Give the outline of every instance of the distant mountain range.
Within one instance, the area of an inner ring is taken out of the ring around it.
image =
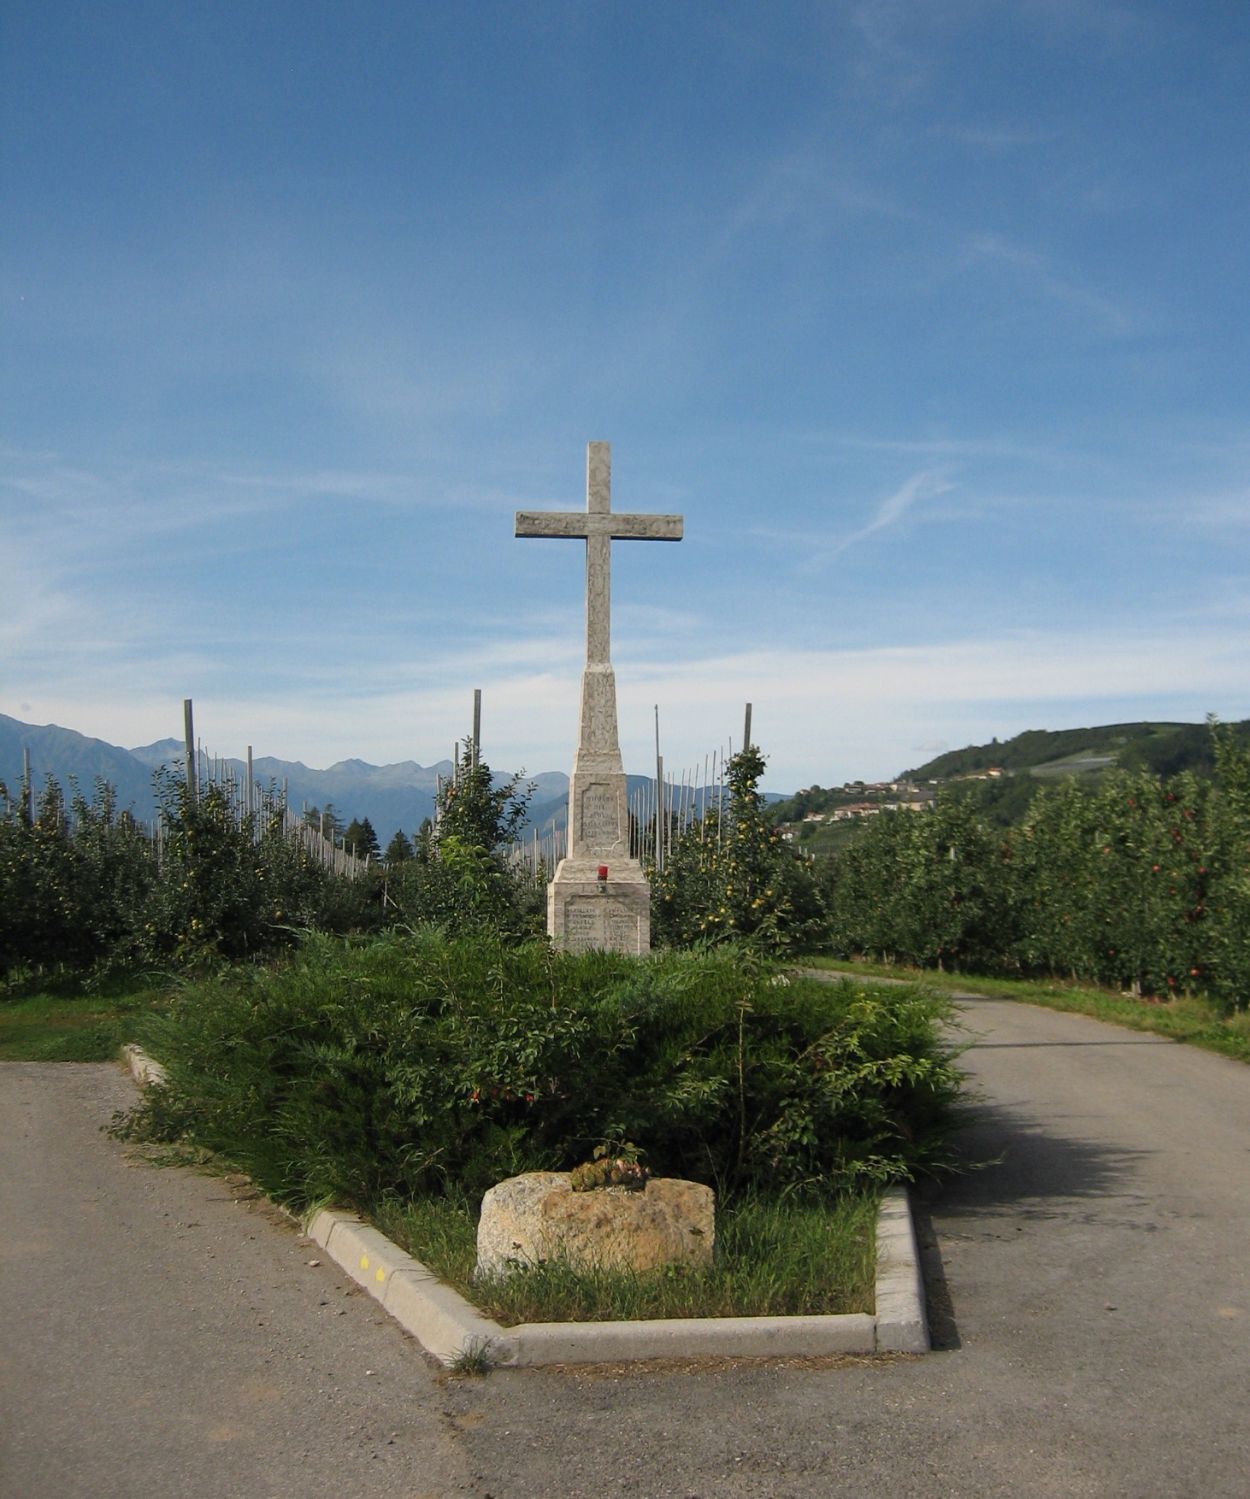
[[[297,811],[303,807],[332,808],[344,823],[368,817],[383,848],[398,829],[411,836],[433,813],[437,778],[450,776],[454,767],[449,759],[425,767],[411,760],[379,767],[353,758],[320,770],[270,757],[253,759],[253,777],[263,786],[286,787],[288,806]],[[184,747],[179,739],[167,739],[128,750],[54,725],[34,726],[0,714],[0,780],[14,793],[23,775],[24,751],[29,750],[36,793],[50,774],[70,795],[72,783],[90,798],[97,779],[106,781],[116,790],[119,806],[146,822],[154,816],[153,772],[163,765],[182,767]],[[529,822],[543,836],[553,827],[563,827],[567,817],[568,775],[552,771],[524,778],[536,786],[529,807]],[[246,777],[246,762],[223,758],[241,783]],[[648,783],[645,778],[630,776],[630,793]],[[508,775],[496,772],[497,783],[508,780]]]
[[[413,761],[379,767],[354,758],[321,770],[271,757],[253,759],[253,778],[263,786],[286,787],[288,803],[295,810],[312,805],[323,811],[331,807],[346,823],[353,818],[369,818],[383,846],[399,828],[411,836],[433,812],[438,776],[449,777],[454,767],[449,759],[425,767]],[[182,767],[185,746],[174,738],[127,750],[58,726],[33,726],[0,714],[0,779],[14,792],[23,775],[24,751],[29,750],[36,793],[50,774],[69,793],[72,782],[89,797],[97,780],[105,780],[116,790],[119,804],[146,822],[154,815],[153,773],[162,766]],[[563,773],[551,772],[531,777],[537,787],[531,802],[531,819],[542,831],[558,812],[562,819],[569,780]],[[246,762],[234,759],[222,760],[242,782],[246,776]]]
[[[1024,777],[1097,773],[1113,765],[1170,774],[1186,768],[1208,773],[1212,767],[1211,738],[1206,725],[1163,722],[1138,722],[1089,728],[1027,731],[1011,739],[949,751],[898,777],[913,782],[956,779],[998,768]],[[89,797],[97,780],[107,781],[116,791],[119,804],[146,822],[154,815],[153,772],[163,765],[182,767],[183,742],[172,738],[128,750],[56,725],[34,726],[0,714],[0,780],[13,792],[21,782],[24,751],[29,750],[36,792],[50,774],[69,793],[73,783]],[[453,762],[445,759],[425,767],[412,760],[380,767],[352,758],[320,770],[269,756],[253,760],[253,777],[263,785],[285,786],[290,807],[332,808],[344,822],[368,817],[384,847],[397,829],[412,835],[433,812],[437,778],[451,775]],[[552,770],[528,778],[536,785],[529,807],[529,823],[543,835],[567,820],[568,776]],[[244,761],[224,760],[241,782],[247,773]],[[629,776],[630,794],[651,783],[645,777]],[[1230,727],[1250,743],[1249,720]],[[787,799],[769,792],[764,799],[774,804]]]

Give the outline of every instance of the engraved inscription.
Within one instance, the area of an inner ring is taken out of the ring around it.
[[[569,898],[564,905],[564,937],[563,946],[566,951],[578,953],[602,947],[602,923],[599,907],[601,903],[598,898]]]
[[[601,896],[576,896],[565,900],[563,948],[571,952],[602,950],[635,953],[640,952],[640,917],[626,902]]]
[[[639,917],[622,904],[614,902],[607,911],[605,923],[606,933],[605,945],[609,951],[631,953],[636,953],[640,951]]]
[[[617,842],[620,836],[617,799],[614,789],[600,783],[592,783],[583,791],[581,805],[581,843],[592,848],[609,847]]]

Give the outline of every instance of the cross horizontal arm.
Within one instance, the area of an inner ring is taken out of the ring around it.
[[[677,515],[568,512],[530,512],[520,511],[515,513],[515,535],[519,537],[586,538],[593,536],[605,536],[615,539],[637,539],[679,541],[683,535],[683,517]]]
[[[590,533],[587,522],[592,518],[582,512],[532,512],[518,511],[515,515],[515,536],[522,537],[586,538]]]
[[[683,517],[679,515],[657,514],[611,514],[602,518],[608,523],[606,531],[614,539],[637,539],[679,541],[683,538]]]

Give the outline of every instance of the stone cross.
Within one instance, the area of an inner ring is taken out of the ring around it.
[[[679,515],[611,513],[611,470],[610,443],[593,441],[587,448],[587,512],[517,512],[515,534],[519,537],[584,538],[586,542],[586,666],[610,664],[610,543],[615,539],[682,540],[684,520]]]
[[[570,950],[598,948],[639,953],[649,950],[649,885],[638,861],[630,856],[626,779],[619,747],[614,674],[610,662],[610,549],[613,539],[681,540],[683,520],[677,515],[611,513],[610,444],[596,441],[587,447],[587,506],[585,512],[516,512],[517,537],[578,538],[586,542],[586,664],[582,681],[579,741],[570,782],[568,855],[560,862],[548,891],[548,931],[557,945]]]

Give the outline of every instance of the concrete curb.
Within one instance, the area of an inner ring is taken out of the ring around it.
[[[567,1363],[595,1363],[666,1358],[774,1356],[789,1357],[886,1352],[922,1353],[930,1350],[923,1289],[908,1195],[903,1188],[886,1193],[879,1215],[876,1314],[648,1320],[614,1322],[522,1324],[508,1329],[481,1314],[473,1305],[441,1282],[426,1268],[352,1213],[326,1209],[315,1213],[305,1229],[309,1236],[435,1357],[449,1366],[467,1354],[480,1354],[496,1367],[523,1367]]]
[[[492,1366],[514,1368],[567,1363],[597,1363],[664,1358],[733,1357],[797,1357],[835,1354],[924,1353],[930,1348],[923,1287],[908,1193],[901,1187],[884,1194],[877,1225],[876,1314],[649,1320],[610,1322],[525,1324],[507,1329],[487,1317],[423,1265],[353,1213],[331,1209],[317,1210],[304,1224],[305,1233],[435,1358],[449,1366],[468,1356],[480,1356]],[[165,1081],[165,1071],[134,1045],[121,1048],[134,1078],[143,1086]]]
[[[878,1262],[875,1292],[876,1351],[920,1353],[931,1351],[923,1281],[909,1197],[904,1188],[887,1192],[880,1207],[877,1225]]]
[[[132,1043],[121,1045],[120,1052],[135,1081],[141,1086],[160,1086],[167,1082],[167,1072],[163,1066],[146,1055],[139,1046]]]

